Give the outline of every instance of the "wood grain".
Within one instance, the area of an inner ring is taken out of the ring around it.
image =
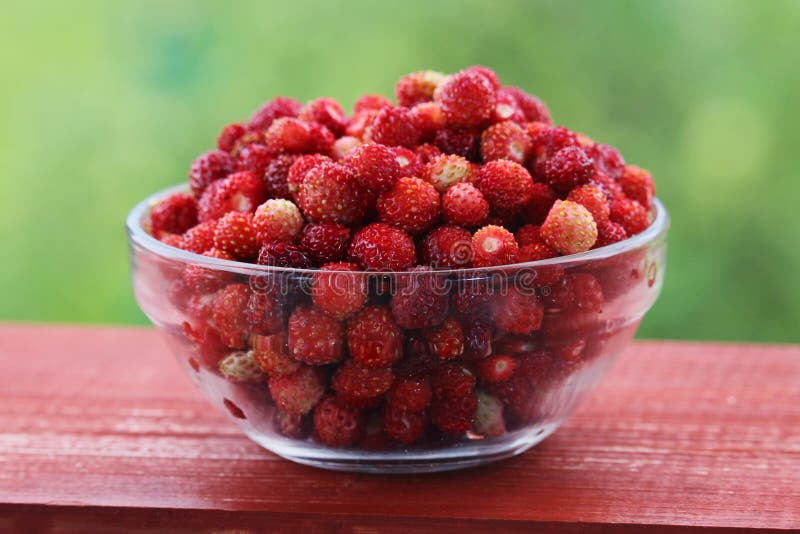
[[[670,531],[676,526],[707,531],[736,527],[765,530],[800,529],[800,347],[663,342],[637,342],[621,357],[601,387],[557,433],[527,453],[501,463],[462,472],[407,476],[381,476],[321,471],[282,460],[251,442],[205,403],[152,328],[0,325],[0,531],[45,532],[218,531],[222,528],[291,533],[302,528],[336,532],[485,531],[601,532]]]

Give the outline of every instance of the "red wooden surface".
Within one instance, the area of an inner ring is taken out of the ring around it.
[[[0,325],[0,532],[126,532],[136,530],[192,532],[232,529],[291,533],[301,528],[330,531],[391,532],[459,530],[467,532],[503,531],[592,532],[672,531],[674,527],[800,529],[800,347],[662,342],[636,343],[621,357],[601,387],[559,431],[529,452],[498,464],[461,472],[408,476],[380,476],[322,471],[284,461],[255,445],[206,405],[152,329],[142,328]]]

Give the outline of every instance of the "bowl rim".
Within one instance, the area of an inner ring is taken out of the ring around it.
[[[162,242],[147,233],[141,224],[145,216],[153,206],[168,196],[176,193],[189,191],[188,184],[179,184],[158,191],[148,196],[133,207],[126,217],[126,232],[130,243],[135,244],[152,253],[164,258],[221,270],[245,274],[262,273],[282,273],[300,275],[308,275],[320,272],[321,268],[294,268],[269,266],[210,257],[176,248]],[[493,271],[506,271],[510,269],[525,269],[552,266],[567,266],[608,259],[654,242],[665,235],[670,225],[670,219],[665,207],[658,198],[654,198],[652,209],[655,213],[653,220],[646,230],[632,237],[613,244],[576,254],[528,262],[486,267],[478,267],[425,271],[438,275],[486,274]],[[366,274],[386,276],[408,275],[409,271],[362,271]],[[353,274],[353,271],[340,271]],[[330,273],[336,271],[324,271]]]

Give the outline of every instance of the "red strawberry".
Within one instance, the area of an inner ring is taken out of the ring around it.
[[[524,263],[543,260],[553,258],[558,256],[558,253],[550,248],[544,243],[533,243],[528,245],[521,247],[517,258],[517,263]]]
[[[399,228],[411,234],[417,234],[425,231],[436,221],[440,212],[440,198],[439,194],[432,185],[418,178],[406,177],[398,180],[390,190],[381,194],[377,201],[377,210],[381,221]]]
[[[227,283],[231,277],[231,273],[221,269],[214,269],[194,264],[186,265],[183,274],[183,278],[189,288],[198,293],[210,293],[219,289]],[[227,253],[216,248],[212,248],[200,254],[207,257],[225,260],[234,260],[234,257]]]
[[[245,313],[246,318],[251,327],[252,333],[266,335],[274,334],[283,330],[285,319],[285,303],[277,290],[281,289],[277,286],[281,281],[266,275],[260,278],[251,277],[250,286],[253,292],[248,303]]]
[[[176,193],[166,198],[153,207],[150,213],[150,230],[152,235],[159,239],[164,234],[182,234],[197,223],[197,204],[195,199],[192,195],[185,193]]]
[[[446,319],[442,324],[425,330],[423,334],[428,343],[430,353],[442,360],[448,360],[457,358],[464,354],[464,332],[460,323],[456,318],[451,316]]]
[[[252,357],[252,352],[237,351],[229,354],[220,360],[218,364],[218,368],[220,372],[227,380],[237,383],[252,383],[263,382],[266,378],[266,376]]]
[[[182,237],[182,245],[185,250],[199,254],[201,254],[214,247],[213,239],[217,224],[217,220],[211,220],[196,225],[185,232]]]
[[[554,203],[558,198],[552,188],[545,184],[536,182],[531,188],[531,194],[530,199],[526,205],[522,208],[522,215],[526,222],[537,225],[542,224]]]
[[[529,94],[520,88],[511,86],[507,86],[502,89],[513,95],[524,115],[526,121],[533,122],[540,122],[546,124],[551,124],[552,120],[548,109],[544,103],[537,97]]]
[[[322,400],[315,409],[313,419],[316,437],[324,444],[335,447],[341,447],[353,445],[357,442],[363,431],[364,425],[364,417],[360,410],[352,407],[339,398],[330,396]]]
[[[393,103],[385,97],[381,95],[370,94],[366,94],[359,97],[354,104],[354,109],[353,107],[354,114],[360,113],[366,111],[378,111],[383,108],[393,106]]]
[[[331,148],[330,153],[334,160],[339,161],[343,159],[357,148],[363,144],[359,138],[351,136],[344,136],[335,140]]]
[[[526,117],[515,96],[508,88],[503,87],[497,90],[495,108],[491,120],[494,124],[506,121],[511,121],[520,124],[526,123]]]
[[[349,255],[362,269],[376,271],[401,271],[409,268],[416,263],[416,254],[413,241],[410,236],[401,230],[382,223],[373,223],[359,230],[354,236],[349,249]]]
[[[223,251],[240,260],[250,260],[256,257],[259,250],[259,242],[253,222],[253,217],[250,213],[230,212],[225,215],[219,220],[214,233],[214,247]]]
[[[419,413],[425,410],[431,400],[432,392],[430,381],[424,377],[419,377],[415,378],[399,378],[395,380],[392,386],[386,395],[387,404],[396,410],[412,413]]]
[[[236,160],[236,170],[240,172],[245,171],[253,172],[257,176],[263,176],[266,168],[271,161],[273,156],[269,149],[262,144],[254,143],[243,148],[238,152]]]
[[[540,227],[533,224],[527,224],[518,228],[514,235],[520,247],[531,244],[539,243],[543,242],[540,235]]]
[[[499,90],[502,85],[498,76],[494,70],[488,67],[484,66],[477,65],[473,65],[464,69],[463,72],[467,72],[473,74],[478,74],[486,78],[495,90]]]
[[[349,228],[335,224],[309,224],[304,227],[298,243],[307,254],[318,264],[330,263],[340,261],[345,257],[352,235]]]
[[[263,181],[250,171],[233,173],[224,179],[213,182],[203,193],[198,202],[198,219],[202,222],[219,218],[231,211],[244,212],[253,212],[257,206],[264,202],[265,192]]]
[[[363,307],[367,299],[367,280],[363,275],[359,274],[360,270],[356,265],[346,262],[325,264],[314,276],[312,281],[311,294],[314,303],[317,307],[330,316],[340,320],[346,319]]]
[[[477,373],[479,378],[485,382],[501,382],[507,380],[513,373],[516,366],[516,362],[512,357],[505,355],[494,355],[490,357],[482,360],[477,365]]]
[[[538,297],[534,294],[522,291],[516,287],[512,287],[504,294],[495,295],[491,308],[493,321],[498,328],[508,333],[524,335],[537,330],[541,327],[544,308]]]
[[[446,124],[444,116],[439,105],[433,102],[425,102],[418,104],[411,108],[411,118],[420,133],[420,140],[426,142],[432,141],[439,130],[445,128]]]
[[[595,144],[588,149],[587,155],[593,159],[598,171],[603,173],[615,180],[619,180],[622,176],[625,169],[625,161],[617,150],[608,145],[602,144]]]
[[[355,178],[361,186],[373,192],[378,193],[390,190],[394,184],[402,175],[400,163],[397,159],[397,151],[391,147],[375,143],[367,143],[357,147],[343,159],[343,163],[352,169]]]
[[[389,367],[398,361],[402,356],[402,334],[394,320],[388,308],[384,306],[369,306],[359,311],[347,324],[347,337],[350,356],[363,367]]]
[[[628,236],[632,236],[645,230],[650,224],[647,209],[637,202],[624,196],[616,197],[611,203],[610,214],[610,220],[621,225],[625,230]]]
[[[479,360],[486,357],[492,353],[492,337],[493,333],[492,328],[487,320],[473,317],[466,328],[465,335],[465,358],[469,360]]]
[[[531,142],[531,149],[528,167],[532,174],[540,178],[544,178],[544,165],[547,160],[560,150],[566,147],[576,147],[580,145],[578,137],[574,132],[563,127],[552,127],[542,122],[533,122],[526,125]]]
[[[297,202],[304,215],[313,223],[334,223],[349,226],[358,225],[364,217],[368,207],[369,199],[366,193],[355,180],[351,172],[343,165],[328,162],[324,162],[308,170],[300,185],[296,197]]]
[[[412,107],[417,104],[431,101],[435,90],[440,83],[445,79],[445,75],[439,72],[428,70],[414,72],[402,77],[397,83],[395,87],[395,93],[399,106]]]
[[[364,140],[391,146],[413,148],[420,142],[420,133],[408,109],[404,108],[383,107],[374,117],[364,133]]]
[[[341,361],[344,356],[344,325],[339,321],[328,316],[318,309],[305,305],[300,305],[294,309],[290,317],[288,326],[289,340],[289,346],[294,357],[310,365],[324,365]]]
[[[486,163],[482,168],[477,186],[492,208],[499,212],[506,211],[516,211],[531,200],[533,181],[527,170],[520,165],[512,161],[501,159]]]
[[[265,168],[262,175],[267,198],[278,198],[291,199],[292,197],[288,181],[289,170],[295,161],[303,157],[296,154],[279,154],[271,159]]]
[[[302,365],[299,369],[292,374],[270,377],[268,383],[271,396],[279,410],[292,414],[301,415],[308,413],[313,409],[324,395],[326,388],[324,373],[318,368]]]
[[[297,117],[302,109],[302,104],[294,99],[279,96],[264,105],[250,117],[250,127],[257,130],[264,130],[269,128],[274,120],[283,117]]]
[[[244,284],[230,284],[218,292],[214,300],[212,318],[219,332],[222,342],[229,347],[239,349],[247,348],[250,332],[249,324],[246,317],[245,311],[250,298],[250,291],[248,286]]]
[[[480,72],[465,70],[448,77],[438,85],[433,98],[440,106],[449,125],[456,127],[476,127],[485,124],[490,120],[496,104],[496,90],[489,79]]]
[[[382,427],[383,431],[387,436],[396,441],[405,444],[411,444],[417,442],[424,436],[428,423],[428,417],[424,412],[416,413],[412,413],[398,410],[388,405],[383,408],[383,420]]]
[[[355,138],[363,140],[366,131],[378,113],[379,110],[375,109],[369,109],[361,111],[356,111],[352,116],[348,122],[347,127],[345,132],[347,136],[355,137]]]
[[[284,117],[274,120],[267,130],[264,135],[264,142],[269,151],[274,154],[285,153],[303,153],[312,151],[314,144],[310,124],[291,117]]]
[[[484,162],[502,159],[506,159],[519,164],[525,163],[530,146],[530,142],[525,129],[511,121],[506,121],[495,124],[484,131],[481,140],[481,154]]]
[[[515,263],[519,252],[519,248],[513,235],[507,230],[501,226],[489,225],[478,230],[472,237],[473,266],[478,267],[486,267],[510,264]]]
[[[488,216],[489,212],[489,204],[486,200],[483,195],[474,185],[467,183],[458,183],[449,187],[444,194],[442,201],[442,206],[445,217],[450,223],[463,226],[476,226],[484,222]]]
[[[332,388],[340,397],[353,406],[360,407],[369,407],[375,405],[382,395],[386,393],[392,384],[394,377],[392,369],[383,367],[362,367],[352,360],[346,360],[337,370],[332,379]]]
[[[627,233],[624,227],[617,223],[607,220],[598,224],[598,237],[595,244],[595,248],[609,245],[623,240],[627,238]]]
[[[457,363],[450,362],[442,365],[435,371],[432,377],[432,385],[434,398],[451,397],[462,397],[467,395],[474,390],[476,382],[476,377],[465,367]]]
[[[293,241],[299,236],[305,222],[300,211],[295,204],[288,200],[282,199],[270,199],[257,208],[253,217],[253,226],[256,231],[257,238],[260,243],[275,241]]]
[[[481,131],[470,128],[444,128],[437,131],[434,137],[433,144],[445,154],[451,154],[461,156],[471,161],[480,161],[480,145]]]
[[[460,156],[443,154],[434,157],[426,166],[424,172],[425,179],[433,185],[436,190],[443,193],[452,185],[465,182],[473,182],[473,176],[472,167],[469,161]]]
[[[235,167],[234,162],[229,154],[220,150],[213,150],[202,154],[195,159],[191,165],[189,173],[189,183],[192,191],[198,198],[211,183],[224,177],[231,173]]]
[[[460,227],[443,225],[436,228],[427,235],[419,244],[419,254],[420,262],[438,269],[446,269],[467,268],[471,266],[472,253],[471,234],[466,230]]]
[[[296,439],[302,439],[306,437],[311,429],[309,427],[310,423],[308,417],[303,415],[293,414],[277,410],[275,415],[276,423],[279,432],[285,436]]]
[[[315,167],[326,162],[332,162],[330,157],[320,154],[314,154],[298,155],[284,155],[278,157],[292,157],[291,162],[283,176],[288,190],[291,196],[296,196],[302,182],[308,172]]]
[[[568,194],[567,199],[578,203],[584,206],[592,215],[596,223],[600,223],[607,220],[609,216],[610,210],[607,197],[598,186],[591,184],[587,184],[575,188]]]
[[[233,123],[225,126],[221,131],[217,138],[217,147],[222,151],[230,153],[234,148],[238,140],[247,132],[247,128],[242,123]]]
[[[340,136],[344,133],[347,123],[347,118],[340,104],[332,98],[319,98],[308,103],[300,112],[299,117],[302,121],[316,122],[324,126],[336,136]]]
[[[311,260],[302,248],[291,243],[285,242],[270,242],[263,245],[258,255],[258,264],[276,267],[300,269],[310,268],[312,264]]]
[[[642,205],[646,209],[650,209],[655,192],[654,182],[649,172],[636,166],[631,165],[626,167],[620,179],[620,184],[626,196]]]
[[[435,326],[442,323],[447,316],[448,306],[447,292],[442,290],[443,279],[436,277],[430,267],[417,267],[402,276],[398,277],[398,286],[391,301],[392,314],[400,327],[406,329],[414,329]]]
[[[286,376],[294,373],[300,368],[302,364],[291,356],[288,346],[288,336],[284,333],[270,335],[253,335],[252,340],[252,356],[263,372],[271,377]]]
[[[551,248],[564,255],[573,254],[586,251],[592,248],[597,238],[597,226],[590,212],[582,205],[572,201],[564,201],[556,200],[540,230],[540,233],[545,243]]]
[[[565,279],[565,283],[569,286],[574,296],[574,301],[573,305],[576,309],[589,312],[601,312],[604,301],[604,297],[602,288],[596,277],[587,273],[577,273],[573,274],[568,274]]]
[[[579,147],[569,146],[562,149],[546,160],[543,169],[545,180],[554,190],[565,192],[575,187],[588,183],[595,174],[595,168],[593,160]]]

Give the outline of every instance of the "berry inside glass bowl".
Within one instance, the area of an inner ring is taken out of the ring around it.
[[[375,94],[361,97],[349,118],[334,100],[322,97],[305,105],[281,96],[262,107],[246,122],[225,126],[217,141],[218,149],[200,155],[190,167],[189,183],[157,193],[134,207],[127,219],[134,291],[139,306],[166,337],[175,355],[206,397],[257,443],[290,460],[326,468],[378,472],[418,472],[463,468],[516,455],[544,439],[563,422],[632,338],[641,319],[657,298],[663,281],[668,219],[648,172],[626,163],[615,149],[553,124],[543,102],[515,87],[503,87],[491,69],[473,67],[449,76],[424,70],[404,77],[397,83],[398,106]]]

